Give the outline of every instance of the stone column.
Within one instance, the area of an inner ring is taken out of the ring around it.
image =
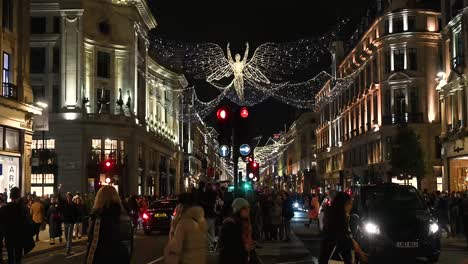
[[[440,98],[441,116],[441,134],[442,136],[446,134],[447,132],[447,127],[446,104],[446,99],[443,92],[441,93],[442,97]]]
[[[62,99],[61,104],[62,108],[72,108],[72,109],[81,107],[82,67],[83,35],[82,23],[83,9],[65,9],[61,11],[62,20],[61,53],[61,69]]]
[[[171,194],[171,183],[170,168],[171,160],[168,156],[168,158],[166,158],[166,173],[167,195]]]
[[[141,184],[142,194],[148,194],[148,181],[149,163],[149,148],[145,146],[143,146],[143,163],[142,180]]]
[[[156,162],[155,160],[156,166],[156,172],[154,181],[154,185],[155,191],[154,189],[154,194],[158,196],[160,195],[160,164],[161,156],[159,151],[157,151],[156,154]]]
[[[464,128],[467,128],[468,120],[468,114],[467,103],[468,99],[467,98],[468,94],[466,90],[467,90],[467,85],[466,87],[465,82],[463,79],[463,81],[460,85],[461,90],[460,91],[461,95],[460,99],[461,105],[462,123]]]

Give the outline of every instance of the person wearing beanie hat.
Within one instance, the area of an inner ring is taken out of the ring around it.
[[[251,261],[255,259],[255,243],[252,238],[252,227],[250,221],[250,204],[245,198],[237,198],[232,202],[233,215],[224,220],[219,239],[219,254],[218,263],[227,264],[246,264],[251,263]]]
[[[241,209],[246,208],[250,208],[249,202],[246,199],[242,198],[237,198],[233,201],[232,205],[233,211],[234,214],[238,213]]]

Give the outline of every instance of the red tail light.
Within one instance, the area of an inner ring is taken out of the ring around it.
[[[148,220],[149,218],[148,214],[144,213],[143,213],[142,217],[144,220]]]

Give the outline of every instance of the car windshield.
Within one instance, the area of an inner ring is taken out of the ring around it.
[[[427,209],[422,199],[415,188],[403,186],[398,187],[372,187],[368,188],[362,192],[362,196],[363,206],[369,210],[373,210],[378,211],[390,209]]]
[[[173,209],[175,208],[177,204],[177,200],[168,200],[170,201],[164,200],[166,201],[156,201],[152,203],[149,207],[151,209]]]

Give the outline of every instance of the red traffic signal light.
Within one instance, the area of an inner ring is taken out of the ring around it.
[[[223,121],[227,119],[228,115],[228,113],[226,109],[222,108],[220,108],[219,110],[218,108],[217,115],[217,119]]]
[[[254,167],[252,168],[257,168],[258,167],[258,163],[257,162],[253,162],[252,166]]]
[[[249,116],[249,112],[247,108],[248,107],[242,107],[240,110],[240,116],[243,118],[247,118]]]
[[[106,161],[105,164],[106,168],[110,168],[112,164],[111,163],[110,161]]]

